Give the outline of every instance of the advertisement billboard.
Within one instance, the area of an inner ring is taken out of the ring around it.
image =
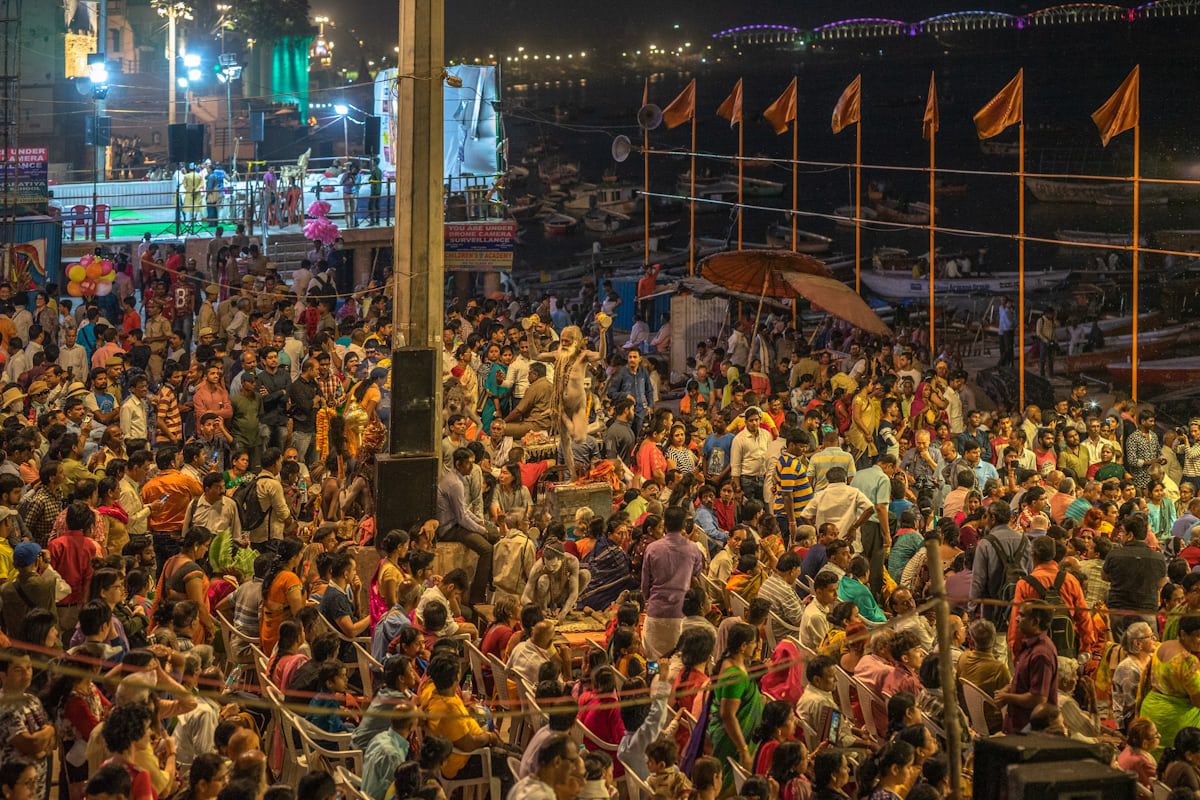
[[[48,147],[23,147],[0,150],[0,180],[7,184],[0,188],[5,199],[11,196],[20,213],[44,213],[48,197]]]
[[[445,223],[444,268],[449,271],[511,271],[513,264],[513,256],[517,227],[515,220],[501,221],[451,222]]]
[[[459,65],[448,67],[447,71],[463,82],[461,87],[444,86],[444,156],[443,173],[446,180],[474,176],[492,176],[499,173],[500,124],[494,105],[500,98],[499,78],[496,66]],[[374,114],[381,118],[379,151],[381,166],[387,176],[395,176],[395,166],[397,69],[393,68],[377,72],[374,88]]]

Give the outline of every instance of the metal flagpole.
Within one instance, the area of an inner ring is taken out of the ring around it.
[[[1139,119],[1134,126],[1133,183],[1133,200],[1132,257],[1133,261],[1132,278],[1132,338],[1131,371],[1132,380],[1131,395],[1134,402],[1138,402],[1139,336],[1139,264],[1140,246],[1139,242],[1140,224],[1140,114]],[[1140,106],[1140,84],[1135,102]]]
[[[935,348],[935,274],[936,270],[935,241],[935,145],[937,130],[937,124],[931,126],[929,140],[929,258],[929,348],[931,358],[936,358],[937,352]]]
[[[861,196],[862,130],[861,118],[856,124],[856,150],[855,173],[855,285],[856,293],[861,294]]]
[[[792,252],[798,252],[797,228],[798,194],[798,116],[792,120],[793,137],[792,160],[792,226]]]
[[[644,265],[648,266],[650,262],[649,254],[650,250],[649,240],[650,236],[650,208],[649,185],[649,128],[643,126],[644,179],[643,203],[644,209]],[[645,84],[644,99],[648,99],[648,78]]]
[[[738,241],[738,250],[742,249],[743,241],[743,225],[744,211],[743,198],[744,176],[744,119],[739,119],[738,124]]]
[[[1019,362],[1019,404],[1021,409],[1025,409],[1025,238],[1025,131],[1023,90],[1021,96],[1021,116],[1019,124],[1019,167],[1018,171],[1019,187],[1018,211],[1019,215],[1018,253],[1019,257],[1019,307],[1018,340]]]
[[[695,189],[696,183],[696,144],[697,122],[695,108],[693,104],[692,121],[690,185],[690,227],[689,250],[689,275],[695,275],[695,229],[696,193]]]

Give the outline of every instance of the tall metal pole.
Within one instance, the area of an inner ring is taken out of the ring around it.
[[[176,124],[176,63],[177,59],[176,22],[175,9],[168,9],[167,18],[168,22],[167,39],[168,83],[168,124]]]
[[[930,539],[925,542],[931,587],[933,597],[937,599],[936,618],[940,681],[942,687],[944,712],[943,723],[946,736],[947,756],[950,768],[951,797],[962,797],[962,770],[960,718],[952,650],[950,644],[950,603],[946,593],[939,540]]]
[[[1025,291],[1025,125],[1023,113],[1023,91],[1021,119],[1019,125],[1019,154],[1018,187],[1019,197],[1018,201],[1019,223],[1018,254],[1019,277],[1018,300],[1019,321],[1018,325],[1019,377],[1019,407],[1023,410],[1025,406],[1025,328],[1026,324]]]
[[[1140,228],[1140,116],[1139,121],[1133,128],[1134,153],[1133,158],[1133,195],[1132,260],[1132,312],[1131,395],[1133,401],[1138,403],[1139,339],[1139,320],[1140,306],[1139,299],[1140,283],[1139,276],[1140,246],[1139,242]],[[1140,110],[1140,86],[1139,86],[1137,102]]]
[[[348,113],[342,117],[343,121],[343,127],[344,149],[345,157],[348,161],[350,156],[348,141]]]
[[[936,222],[935,207],[936,184],[935,177],[936,172],[935,159],[937,129],[936,124],[930,129],[929,144],[929,230],[928,234],[929,260],[929,294],[928,298],[929,328],[929,349],[931,358],[936,359],[937,355],[935,340],[936,309],[935,304],[935,274],[936,270],[935,239]]]
[[[861,167],[862,159],[862,124],[861,119],[856,124],[856,150],[855,173],[855,287],[856,293],[861,294],[861,262],[862,258],[861,245],[861,181],[862,171]]]
[[[97,46],[96,53],[106,59],[107,47],[108,0],[98,0],[97,9]],[[96,138],[94,160],[96,167],[95,173],[103,180],[106,172],[106,145],[100,144],[98,136]],[[95,110],[96,124],[105,111],[105,101],[102,97],[95,100]],[[96,201],[93,196],[93,209]]]

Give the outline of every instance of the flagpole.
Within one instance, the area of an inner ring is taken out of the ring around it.
[[[860,275],[861,265],[861,196],[862,124],[860,119],[856,124],[856,150],[855,173],[855,292],[861,295],[861,279]]]
[[[697,120],[693,101],[691,143],[690,195],[690,226],[689,249],[689,275],[695,276],[695,228],[696,194],[695,190],[696,182],[696,148]]]
[[[792,217],[791,221],[792,241],[792,252],[798,252],[797,226],[798,196],[798,117],[792,121],[793,142],[792,155]]]
[[[1132,256],[1133,260],[1132,281],[1132,339],[1131,372],[1132,380],[1131,395],[1134,402],[1138,402],[1139,334],[1139,256],[1140,246],[1139,242],[1140,216],[1140,113],[1139,120],[1133,127],[1134,141],[1133,168],[1133,203]],[[1140,110],[1140,87],[1139,85],[1137,101]]]
[[[935,342],[935,274],[936,270],[935,243],[935,144],[937,129],[937,124],[930,125],[929,148],[929,264],[929,347],[931,359],[936,357]]]
[[[744,212],[743,199],[744,175],[744,121],[739,119],[738,126],[738,238],[738,250],[742,249],[743,243],[743,216]]]
[[[1018,251],[1019,259],[1019,321],[1018,330],[1019,370],[1019,406],[1023,410],[1025,406],[1025,132],[1023,91],[1021,92],[1021,115],[1019,125],[1019,167],[1018,171],[1019,185],[1018,211],[1019,215]]]
[[[643,127],[644,178],[643,202],[644,208],[644,265],[648,266],[650,262],[650,208],[649,185],[649,127]],[[647,81],[647,94],[648,92],[648,79]]]

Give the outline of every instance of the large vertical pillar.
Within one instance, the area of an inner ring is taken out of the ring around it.
[[[444,0],[399,0],[398,73],[394,111],[396,118],[396,213],[393,237],[393,296],[394,346],[403,340],[409,346],[393,350],[393,369],[390,417],[389,456],[377,461],[377,527],[382,532],[435,516],[441,433],[441,329],[443,310],[443,195],[442,158]]]

